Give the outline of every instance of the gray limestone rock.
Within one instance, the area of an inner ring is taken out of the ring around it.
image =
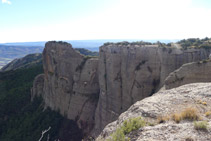
[[[62,42],[47,42],[43,54],[44,79],[43,92],[42,96],[44,100],[45,107],[50,107],[52,110],[59,111],[61,114],[69,119],[74,120],[78,123],[78,125],[83,131],[85,135],[89,133],[92,129],[94,125],[94,117],[99,95],[98,72],[98,58],[94,58],[86,57],[82,55],[78,52],[74,50],[70,44]],[[37,85],[34,85],[33,90],[33,95],[38,94],[36,88],[41,87]],[[34,83],[40,80],[36,79]]]
[[[163,85],[166,78],[169,74],[180,67],[186,63],[207,59],[210,53],[210,51],[203,49],[191,49],[183,50],[176,48],[166,48],[155,46],[146,45],[130,44],[106,44],[100,48],[99,69],[99,73],[100,95],[98,105],[95,116],[95,128],[93,132],[93,136],[98,135],[101,130],[109,123],[117,119],[120,114],[128,109],[131,105],[140,100],[146,97],[150,96],[160,89]]]
[[[192,138],[194,141],[197,140],[209,141],[211,137],[211,121],[210,117],[206,116],[205,113],[210,110],[211,106],[211,83],[193,83],[195,84],[190,84],[169,90],[160,91],[152,96],[137,102],[133,105],[125,112],[121,114],[117,120],[107,125],[97,139],[97,141],[102,141],[106,140],[112,136],[110,135],[118,129],[122,124],[126,120],[136,117],[142,117],[144,120],[154,124],[154,126],[147,126],[139,129],[139,130],[132,132],[126,136],[130,137],[131,141],[146,141],[151,140],[155,141],[159,140],[166,141],[184,141],[189,138]],[[196,109],[197,113],[200,116],[200,120],[206,121],[209,123],[207,131],[202,131],[194,129],[194,122],[186,120],[180,122],[179,124],[172,120],[167,121],[164,123],[158,123],[157,121],[158,117],[166,116],[170,116],[176,113],[182,112],[185,108],[192,108]]]
[[[192,63],[185,64],[178,69],[171,73],[170,74],[166,79],[165,82],[165,88],[168,89],[175,88],[182,85],[191,83],[202,82],[211,82],[211,60],[205,60],[201,61]]]
[[[33,87],[31,89],[31,99],[33,102],[33,100],[36,96],[39,97],[43,97],[44,91],[44,74],[39,74],[41,75],[36,76],[33,82]]]
[[[49,107],[53,110],[58,111],[69,119],[75,120],[80,128],[84,131],[84,134],[88,134],[97,137],[107,124],[117,119],[119,115],[128,109],[133,104],[138,101],[150,96],[159,90],[163,85],[167,76],[172,72],[179,68],[185,63],[194,62],[208,58],[210,51],[203,49],[192,49],[182,50],[178,48],[166,48],[155,45],[145,45],[127,42],[114,44],[110,43],[104,44],[100,49],[100,54],[99,58],[94,58],[86,57],[74,50],[70,44],[62,42],[48,42],[43,52],[43,59],[44,75],[36,78],[34,84],[32,91],[32,98],[35,95],[42,95],[46,107]]]

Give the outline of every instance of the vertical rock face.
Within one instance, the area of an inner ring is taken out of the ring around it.
[[[173,71],[178,68],[183,64],[190,62],[196,61],[207,58],[210,53],[203,49],[191,49],[182,51],[182,50],[174,48],[164,48],[153,46],[143,46],[136,44],[108,44],[100,47],[99,71],[100,95],[98,105],[95,116],[95,129],[93,133],[94,135],[98,135],[101,130],[109,123],[116,119],[123,112],[128,109],[131,105],[140,100],[146,97],[150,96],[160,88],[163,84],[166,77]]]
[[[75,120],[84,133],[88,134],[92,131],[92,136],[97,136],[107,124],[117,119],[120,114],[128,109],[134,103],[146,97],[150,96],[162,87],[167,76],[172,72],[186,63],[207,59],[210,53],[210,50],[200,49],[193,49],[183,50],[176,48],[164,48],[157,45],[147,45],[145,46],[138,43],[126,43],[106,44],[100,47],[100,55],[99,59],[86,57],[82,55],[73,49],[70,44],[59,42],[48,42],[43,52],[43,60],[44,74],[36,77],[32,91],[32,98],[36,95],[41,95],[44,100],[45,106],[60,112],[61,114],[69,119]]]
[[[180,67],[180,68],[173,72],[166,78],[165,83],[165,88],[168,89],[179,87],[179,86],[191,83],[202,82],[211,82],[211,60],[206,60],[198,62],[197,62],[185,64]]]
[[[77,122],[79,127],[83,130],[85,134],[89,132],[93,128],[94,124],[94,118],[95,110],[97,105],[99,93],[98,74],[98,59],[85,57],[73,49],[71,45],[66,43],[60,42],[47,42],[43,54],[43,60],[44,74],[42,77],[44,81],[43,90],[44,91],[42,96],[46,107],[49,107],[53,110],[58,111],[64,116]],[[39,86],[35,83],[34,86],[33,93],[37,93],[35,89]],[[37,78],[34,82],[39,81]]]

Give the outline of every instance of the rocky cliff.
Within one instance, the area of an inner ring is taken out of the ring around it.
[[[133,104],[138,101],[155,93],[164,83],[164,81],[169,74],[186,63],[207,59],[211,51],[204,49],[191,49],[183,50],[176,48],[165,48],[158,45],[145,45],[137,43],[128,43],[126,42],[113,44],[113,43],[104,44],[100,49],[100,54],[99,59],[86,57],[75,51],[70,44],[59,42],[48,42],[43,53],[43,57],[44,75],[40,75],[35,79],[32,91],[32,96],[41,95],[44,100],[45,106],[58,111],[68,118],[76,121],[85,134],[91,131],[93,136],[97,136],[107,124],[117,119],[120,114],[128,109]]]
[[[189,62],[193,62],[208,58],[210,51],[203,49],[193,49],[183,50],[175,48],[168,48],[160,47],[157,45],[141,45],[137,43],[133,43],[131,44],[126,42],[124,43],[110,44],[106,44],[100,48],[99,69],[99,73],[100,95],[98,105],[95,116],[95,128],[94,133],[98,134],[107,124],[118,118],[119,115],[126,110],[133,104],[138,101],[146,97],[150,96],[158,90],[164,83],[165,78],[172,72],[177,69],[182,65]]]
[[[95,111],[98,100],[99,91],[98,78],[98,59],[86,57],[82,55],[78,52],[73,49],[71,45],[63,42],[48,42],[45,47],[43,54],[43,59],[44,75],[40,75],[35,79],[34,84],[32,91],[32,95],[42,95],[46,107],[49,107],[54,110],[60,112],[64,116],[77,122],[79,127],[83,129],[85,135],[87,133],[94,127],[94,119]],[[41,86],[43,82],[43,87]]]
[[[200,82],[211,82],[211,59],[209,60],[205,60],[197,62],[190,63],[182,65],[180,68],[171,73],[170,74],[166,79],[165,82],[165,88],[168,89],[175,88],[182,85],[191,83]]]
[[[114,135],[120,135],[117,140],[122,136],[123,132],[122,134],[115,132],[119,129],[123,130],[123,122],[129,119],[133,119],[137,117],[142,117],[142,120],[146,122],[145,126],[126,134],[124,138],[129,137],[133,141],[147,141],[151,140],[156,141],[160,140],[173,141],[210,141],[211,136],[211,132],[210,128],[211,126],[211,114],[210,110],[211,106],[211,83],[196,83],[182,86],[174,89],[162,91],[157,93],[152,96],[137,102],[133,105],[125,112],[121,114],[117,120],[107,125],[101,134],[97,139],[97,141],[103,141],[113,137],[114,139]],[[200,120],[195,122],[192,120]],[[125,123],[124,126],[128,126]],[[201,125],[200,127],[197,125]]]

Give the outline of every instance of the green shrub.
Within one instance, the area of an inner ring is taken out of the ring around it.
[[[124,136],[135,130],[139,130],[138,129],[145,126],[146,124],[146,122],[140,117],[135,117],[137,118],[132,118],[123,122],[123,125],[119,128],[111,135],[111,139],[108,141],[128,141],[129,139]]]
[[[112,134],[112,138],[108,141],[126,141],[125,136],[123,132],[124,131],[120,129],[122,128],[119,128],[116,130],[117,131]]]
[[[145,121],[140,118],[142,117],[135,117],[137,118],[132,118],[123,122],[123,126],[121,127],[125,135],[131,132],[132,131],[136,130],[146,125],[146,122]]]
[[[202,130],[206,131],[208,129],[208,125],[209,125],[207,121],[197,121],[199,122],[194,122],[194,128],[197,130]]]

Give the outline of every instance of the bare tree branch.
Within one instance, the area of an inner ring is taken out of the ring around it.
[[[41,141],[44,136],[44,134],[50,130],[51,128],[50,126],[49,128],[43,131],[42,130],[42,134],[39,140],[37,141]]]

